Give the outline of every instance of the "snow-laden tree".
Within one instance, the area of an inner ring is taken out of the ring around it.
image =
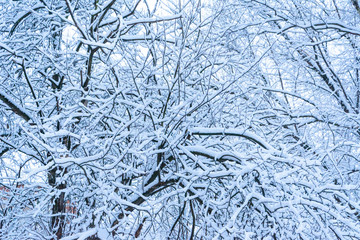
[[[357,30],[360,15],[357,1],[226,1],[184,0],[180,1],[114,0],[50,0],[4,1],[0,2],[0,178],[0,239],[202,239],[360,239],[359,173],[358,114],[359,104]]]
[[[234,1],[232,9],[238,9],[239,24],[228,32],[229,36],[237,36],[240,31],[247,33],[252,40],[251,49],[255,56],[261,54],[264,50],[268,51],[259,64],[252,78],[259,81],[241,85],[248,96],[246,101],[255,105],[242,105],[247,119],[241,124],[247,124],[257,133],[261,132],[269,144],[279,150],[283,158],[288,153],[289,164],[275,163],[272,155],[265,155],[265,161],[258,162],[264,171],[258,173],[265,197],[278,200],[276,204],[266,203],[263,210],[259,211],[260,219],[264,219],[263,212],[268,212],[270,216],[282,218],[273,221],[278,229],[269,235],[276,238],[325,239],[358,239],[360,215],[359,210],[359,128],[358,124],[359,106],[359,87],[358,66],[359,54],[356,40],[358,36],[356,27],[359,23],[358,1]],[[259,221],[252,226],[258,237],[270,228],[259,227]],[[237,47],[234,40],[232,48]],[[296,162],[301,163],[296,168]]]

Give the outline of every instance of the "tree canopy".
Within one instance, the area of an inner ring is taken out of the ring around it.
[[[273,239],[360,239],[360,126],[360,60],[359,41],[360,8],[358,0],[60,0],[0,0],[0,239]]]

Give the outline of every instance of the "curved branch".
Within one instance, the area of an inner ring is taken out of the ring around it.
[[[190,131],[192,135],[219,136],[235,136],[242,137],[261,146],[262,147],[267,150],[275,150],[272,146],[268,144],[265,140],[253,133],[246,129],[242,130],[237,129],[233,129],[213,128],[192,128],[194,129],[190,129]]]
[[[14,24],[9,32],[9,36],[12,36],[14,32],[20,23],[27,17],[32,13],[32,11],[36,11],[40,9],[46,8],[43,6],[37,6],[32,9],[33,10],[27,12],[23,15],[17,19],[17,20]]]

